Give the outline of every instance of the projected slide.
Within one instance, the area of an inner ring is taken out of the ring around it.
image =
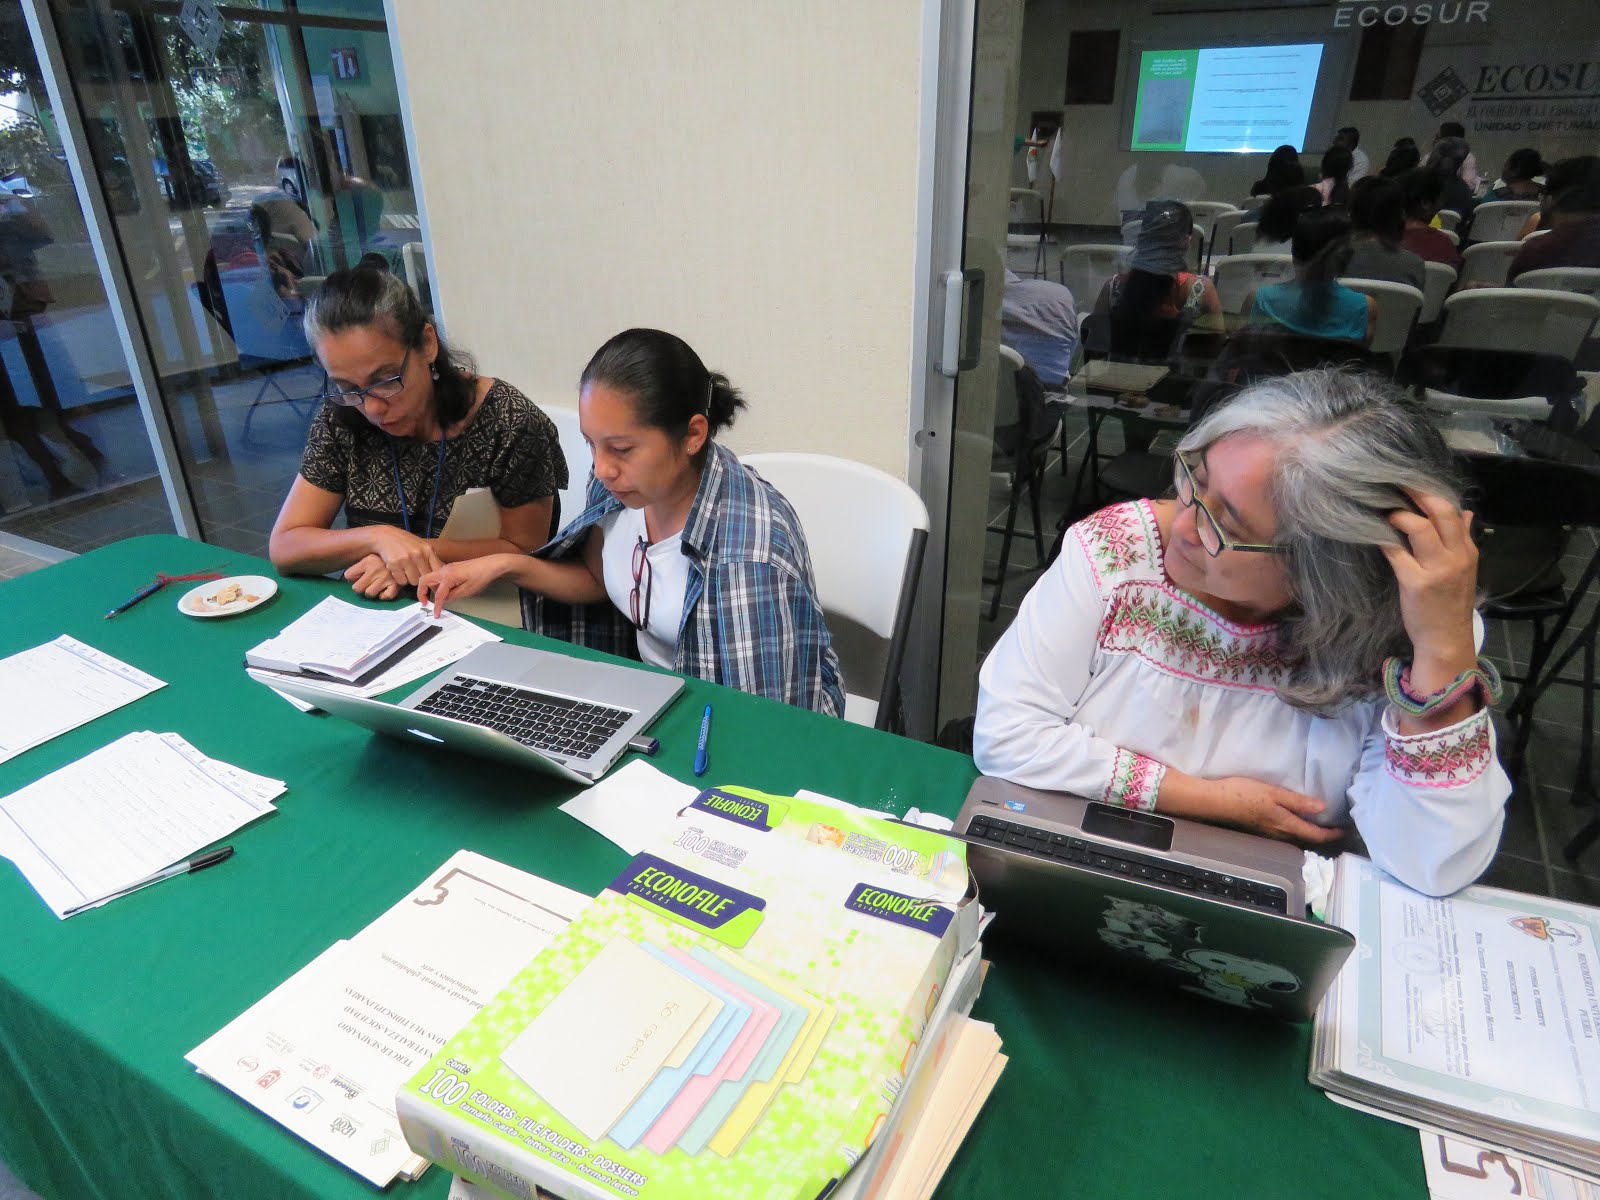
[[[1264,153],[1283,143],[1303,147],[1323,50],[1321,43],[1147,51],[1141,54],[1130,149],[1137,151]]]

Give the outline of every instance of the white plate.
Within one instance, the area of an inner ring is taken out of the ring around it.
[[[279,590],[276,581],[268,577],[248,575],[230,577],[203,583],[187,592],[178,602],[179,611],[192,617],[205,618],[225,617],[249,611],[270,599]],[[236,584],[240,591],[239,598],[224,604],[215,603],[212,598],[228,590]]]

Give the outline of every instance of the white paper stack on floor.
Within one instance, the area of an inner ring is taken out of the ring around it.
[[[0,800],[0,854],[14,862],[58,918],[69,909],[87,905],[182,860],[274,809],[272,800],[285,791],[285,784],[209,758],[176,733],[139,732],[127,735]]]
[[[380,1188],[397,1178],[415,1179],[429,1164],[407,1148],[394,1114],[395,1091],[589,901],[587,897],[468,851],[460,851],[435,871],[413,892],[349,941],[340,941],[186,1056],[198,1070]]]
[[[1314,1026],[1310,1079],[1337,1099],[1415,1126],[1467,1137],[1594,1178],[1600,1177],[1600,947],[1600,910],[1491,888],[1474,887],[1442,900],[1423,896],[1386,877],[1368,861],[1346,854],[1339,862],[1328,918],[1356,934],[1359,944],[1322,1004]]]

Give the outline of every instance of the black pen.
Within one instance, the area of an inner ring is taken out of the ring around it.
[[[120,897],[173,876],[198,871],[225,861],[233,854],[233,846],[225,846],[179,862],[99,898],[84,903],[64,911],[62,915],[66,917],[109,900]]]

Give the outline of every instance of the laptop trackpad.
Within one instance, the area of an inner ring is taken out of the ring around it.
[[[1137,811],[1118,808],[1091,801],[1087,805],[1081,828],[1087,834],[1161,852],[1170,851],[1173,839],[1174,822],[1170,819]]]

